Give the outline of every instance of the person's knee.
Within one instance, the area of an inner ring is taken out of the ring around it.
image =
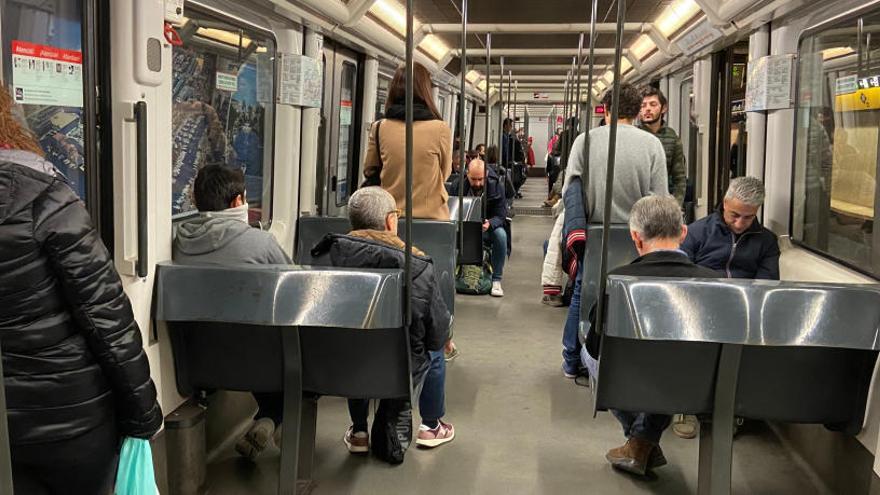
[[[493,237],[496,242],[500,244],[503,243],[505,246],[507,242],[507,234],[504,228],[500,227],[493,230]]]

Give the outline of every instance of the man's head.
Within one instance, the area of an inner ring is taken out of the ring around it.
[[[350,222],[353,230],[368,230],[387,231],[396,235],[399,215],[394,198],[385,190],[377,186],[372,186],[359,189],[350,197],[348,205]]]
[[[479,157],[485,155],[486,149],[486,145],[481,143],[477,145],[475,149]]]
[[[661,120],[667,111],[668,107],[667,100],[664,94],[658,89],[650,85],[643,87],[642,92],[641,110],[639,116],[643,124],[653,124]]]
[[[460,170],[461,166],[461,162],[460,149],[457,148],[452,151],[452,170],[456,172]]]
[[[620,85],[620,91],[618,109],[618,120],[633,121],[640,113],[642,97],[638,89],[632,84],[624,83]],[[606,124],[610,124],[612,110],[613,96],[613,92],[610,87],[603,96],[601,102],[605,108],[605,116]]]
[[[243,172],[239,169],[234,169],[219,165],[207,165],[199,170],[193,186],[193,201],[196,207],[200,212],[219,211],[240,206],[245,203],[245,184]]]
[[[556,132],[554,133],[558,136],[559,134],[560,136],[562,132],[562,128],[556,128]]]
[[[723,218],[726,225],[736,234],[741,234],[750,228],[754,222],[758,211],[763,203],[765,195],[765,189],[761,179],[749,176],[735,178],[731,181],[723,201]]]
[[[481,159],[477,158],[471,162],[467,173],[467,177],[472,189],[476,192],[481,192],[484,186],[485,179],[484,175],[485,171],[485,164]]]
[[[512,123],[512,119],[510,118],[505,118],[503,122],[503,129],[505,133],[509,133],[511,131]]]
[[[654,195],[641,198],[635,203],[630,212],[629,223],[631,237],[640,256],[659,250],[678,249],[687,234],[687,228],[683,223],[682,211],[676,199],[670,195]]]

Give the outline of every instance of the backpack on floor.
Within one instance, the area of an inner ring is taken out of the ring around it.
[[[492,283],[492,268],[488,249],[483,249],[483,262],[479,265],[460,265],[456,267],[455,278],[455,288],[457,293],[473,295],[483,295],[491,293]]]

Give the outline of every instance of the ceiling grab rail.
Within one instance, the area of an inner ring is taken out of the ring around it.
[[[464,183],[467,179],[464,173],[465,167],[465,143],[467,140],[465,137],[465,120],[466,116],[465,109],[467,102],[465,98],[466,92],[467,42],[467,24],[468,0],[462,0],[461,25],[460,79],[459,109],[458,122],[459,149],[458,151],[460,160],[458,186],[458,215],[457,236],[459,257],[464,252],[463,219],[463,207]]]
[[[623,27],[627,2],[618,0],[617,27],[615,42],[614,76],[612,89],[611,118],[609,125],[609,140],[606,176],[602,230],[603,234],[597,297],[598,302],[596,319],[597,325],[596,331],[601,334],[603,330],[606,301],[607,265],[611,209],[618,125],[621,70]]]
[[[486,38],[486,48],[485,109],[485,126],[483,168],[483,182],[484,186],[482,190],[481,199],[482,219],[485,221],[487,213],[487,188],[485,185],[487,181],[487,165],[485,162],[488,157],[487,153],[490,142],[491,122],[490,92],[491,74],[491,33],[487,33]]]
[[[592,0],[591,5],[590,33],[588,59],[587,79],[588,107],[586,111],[584,127],[585,133],[583,156],[584,170],[581,177],[582,187],[582,199],[584,210],[588,215],[589,209],[588,193],[590,178],[589,172],[591,139],[590,132],[590,126],[592,110],[592,103],[591,99],[594,71],[594,48],[596,37],[596,27],[598,4],[598,0]],[[580,311],[580,322],[588,321],[590,309],[581,304]]]
[[[411,313],[412,297],[412,212],[413,190],[413,79],[414,75],[413,64],[413,0],[406,0],[406,42],[405,65],[406,78],[405,91],[405,120],[406,124],[405,141],[405,163],[406,173],[405,186],[406,190],[405,225],[405,295],[404,306],[405,310],[404,321],[408,329],[412,323]]]

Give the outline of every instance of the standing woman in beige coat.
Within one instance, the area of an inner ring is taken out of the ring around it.
[[[451,172],[452,160],[452,143],[451,130],[443,120],[433,100],[431,75],[424,66],[414,62],[413,131],[413,200],[412,209],[414,218],[449,220],[448,194],[445,188],[445,181]],[[399,209],[405,211],[406,202],[405,139],[406,128],[405,121],[405,68],[400,68],[396,72],[389,88],[384,118],[371,127],[364,167],[366,182],[371,185],[379,185],[393,196]]]

